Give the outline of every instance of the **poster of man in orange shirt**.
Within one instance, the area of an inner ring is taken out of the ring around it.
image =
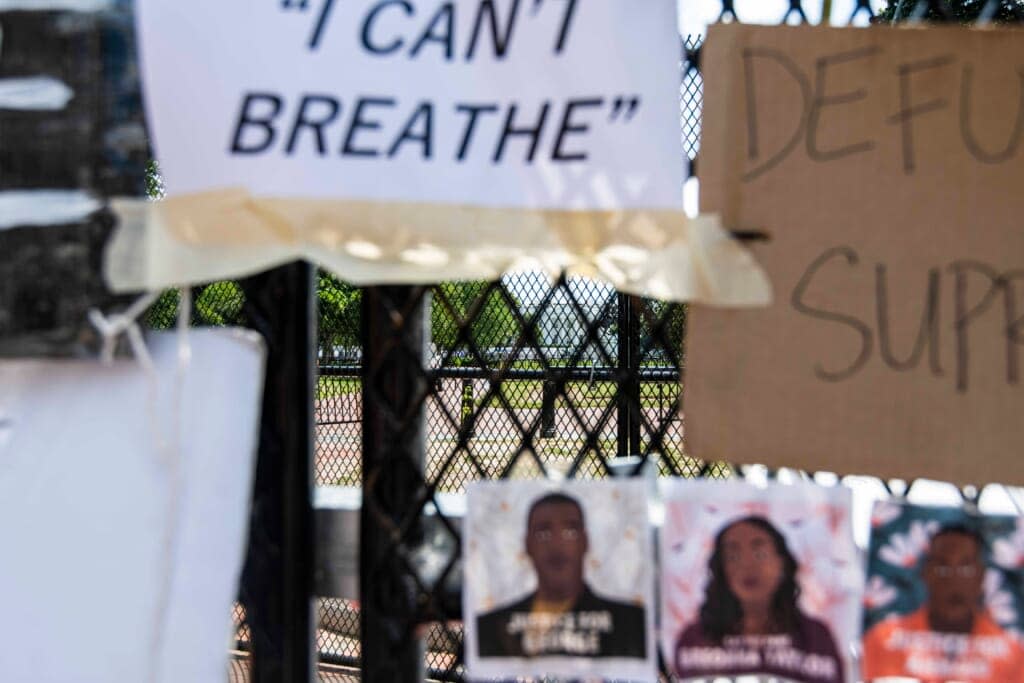
[[[873,514],[867,590],[865,594],[865,628],[862,666],[864,680],[905,676],[929,683],[960,681],[967,683],[999,683],[1024,680],[1024,647],[1020,630],[1022,625],[1021,581],[1024,576],[1024,522],[1021,518],[973,514],[957,508],[926,507],[886,502],[876,504]]]

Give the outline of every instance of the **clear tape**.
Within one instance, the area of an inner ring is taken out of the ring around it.
[[[769,305],[772,297],[769,280],[749,251],[723,228],[717,215],[703,215],[690,220],[681,210],[551,211],[439,205],[318,200],[257,199],[240,190],[226,190],[158,201],[114,200],[111,207],[120,220],[106,252],[105,277],[114,291],[156,291],[169,287],[243,277],[289,261],[307,259],[355,285],[394,284],[429,284],[444,280],[496,279],[507,273],[539,269],[553,277],[564,271],[608,282],[620,291],[659,299],[738,307]]]

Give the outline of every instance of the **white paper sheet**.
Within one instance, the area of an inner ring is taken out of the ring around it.
[[[173,335],[154,335],[149,342],[157,375],[148,375],[133,359],[105,367],[96,362],[44,361],[7,361],[0,363],[0,572],[0,680],[45,683],[119,683],[125,681],[220,683],[225,680],[234,602],[244,549],[264,368],[263,344],[250,332],[200,329],[191,333],[191,360],[181,373]]]
[[[137,11],[147,112],[169,197],[239,185],[260,197],[348,199],[417,202],[539,209],[680,209],[684,159],[679,128],[679,49],[675,0],[607,0],[603,2],[436,0],[382,3],[377,0],[319,0],[253,3],[249,0],[141,0]]]

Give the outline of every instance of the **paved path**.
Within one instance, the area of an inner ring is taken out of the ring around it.
[[[317,429],[317,451],[316,462],[317,482],[321,484],[358,485],[360,476],[362,407],[359,393],[319,400],[316,405]],[[523,430],[529,433],[539,433],[541,414],[540,408],[516,409],[511,415],[499,406],[478,411],[475,435],[470,441],[470,449],[489,477],[498,476],[508,464],[509,457],[521,443]],[[575,413],[566,407],[556,408],[556,437],[535,440],[541,461],[567,467],[583,446],[589,433],[598,430],[600,444],[607,455],[613,455],[617,433],[617,417],[614,407],[598,406],[577,409]],[[461,394],[459,382],[445,382],[442,392],[427,402],[427,422],[428,476],[432,476],[452,453],[457,441],[460,414]],[[476,469],[465,454],[459,454],[445,480],[443,488],[457,488],[465,479],[476,478]],[[678,445],[677,451],[681,453],[682,423],[674,419],[669,428],[668,441]],[[659,426],[666,409],[643,408],[645,419],[654,427]],[[486,381],[479,380],[474,392],[478,399],[486,394]],[[523,458],[523,476],[535,474],[536,467]]]

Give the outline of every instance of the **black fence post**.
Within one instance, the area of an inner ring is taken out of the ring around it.
[[[253,683],[301,683],[313,681],[315,657],[313,606],[314,533],[312,504],[314,427],[313,405],[315,374],[315,343],[314,268],[307,263],[293,263],[240,282],[246,297],[244,311],[248,325],[262,334],[267,346],[267,366],[251,519],[249,544],[240,593],[251,635]]]
[[[543,382],[542,389],[541,438],[552,438],[557,435],[556,426],[556,402],[557,386],[556,382],[548,379]]]
[[[641,423],[638,412],[641,408],[640,403],[640,331],[638,317],[636,313],[634,297],[628,294],[618,293],[618,360],[619,390],[617,397],[617,456],[621,457],[640,454],[640,435]]]
[[[470,378],[464,378],[461,383],[460,414],[460,427],[463,431],[468,429],[466,436],[470,437],[474,436],[475,428],[473,420],[474,420],[475,397],[474,394],[474,379]]]
[[[363,369],[363,497],[360,528],[360,560],[361,660],[363,683],[419,683],[425,679],[424,643],[417,633],[420,598],[407,554],[422,541],[421,506],[425,444],[423,397],[427,391],[424,289],[415,287],[389,286],[364,289],[362,299]]]

